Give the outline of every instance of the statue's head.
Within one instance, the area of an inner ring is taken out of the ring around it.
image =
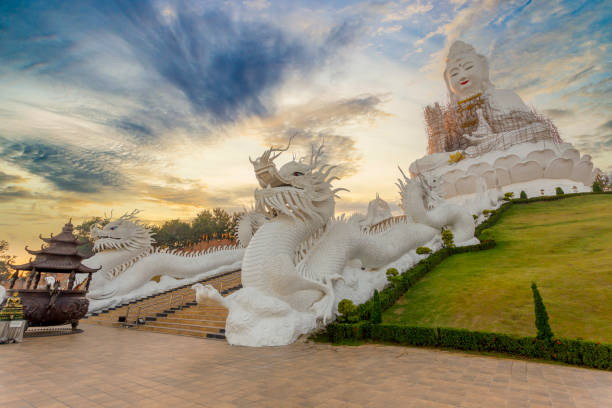
[[[444,73],[444,78],[452,99],[456,101],[462,100],[486,90],[491,84],[489,80],[489,69],[487,61],[485,57],[476,53],[474,47],[462,41],[456,41],[451,46],[447,57],[446,66]]]

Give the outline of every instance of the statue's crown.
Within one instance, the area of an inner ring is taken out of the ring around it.
[[[471,45],[459,40],[453,43],[450,48],[446,61],[447,63],[461,55],[467,54],[469,53],[473,54],[477,54],[475,48]]]

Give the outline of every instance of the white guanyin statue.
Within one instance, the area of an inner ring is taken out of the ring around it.
[[[539,195],[542,189],[549,193],[558,185],[566,191],[588,191],[599,169],[594,168],[589,155],[582,156],[570,143],[563,143],[556,128],[551,121],[527,106],[515,91],[496,88],[489,79],[489,66],[486,58],[476,52],[473,46],[457,40],[450,48],[443,77],[449,93],[449,101],[444,107],[437,103],[425,108],[425,118],[428,137],[428,155],[412,163],[409,168],[411,176],[423,179],[436,188],[439,195],[444,198],[482,193],[484,189],[502,191],[526,191],[528,195]]]
[[[535,119],[531,111],[514,91],[495,88],[489,79],[489,70],[488,63],[485,57],[476,53],[472,46],[461,41],[457,41],[450,47],[446,68],[444,72],[444,78],[450,94],[451,104],[466,120],[459,127],[462,136],[472,145],[467,147],[466,151],[473,153],[481,152],[498,146],[530,141],[540,133],[547,133],[547,127]],[[476,119],[477,125],[471,123]]]

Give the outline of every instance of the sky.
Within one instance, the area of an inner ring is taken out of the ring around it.
[[[10,252],[25,261],[24,246],[39,247],[38,234],[58,233],[71,216],[75,224],[97,215],[119,215],[137,208],[144,223],[157,223],[176,218],[187,220],[202,210],[217,207],[236,212],[251,206],[257,183],[248,157],[255,158],[271,145],[280,146],[293,136],[292,150],[279,158],[280,163],[307,154],[311,146],[324,143],[327,162],[340,165],[334,186],[348,188],[337,202],[337,213],[362,211],[377,192],[396,209],[400,198],[394,183],[400,171],[426,152],[423,107],[449,98],[441,75],[450,43],[461,38],[489,59],[491,81],[498,88],[515,90],[525,102],[553,120],[565,141],[572,143],[606,173],[612,172],[612,9],[604,1],[460,0],[438,1],[286,1],[258,0],[232,1],[111,1],[3,0],[0,4],[0,239],[9,240]]]

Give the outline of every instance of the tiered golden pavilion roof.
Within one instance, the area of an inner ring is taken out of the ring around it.
[[[88,257],[80,252],[77,247],[86,243],[73,235],[73,224],[69,221],[63,228],[62,232],[56,236],[51,235],[49,238],[39,237],[49,246],[41,246],[41,250],[31,250],[26,247],[26,252],[36,256],[34,260],[22,265],[12,265],[12,268],[19,270],[35,270],[39,272],[62,273],[93,273],[100,269],[93,269],[81,264],[81,260]]]

